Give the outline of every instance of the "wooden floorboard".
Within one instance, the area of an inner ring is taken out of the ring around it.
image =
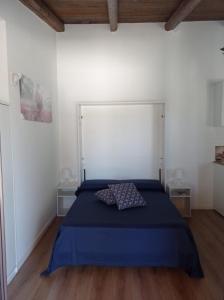
[[[205,275],[205,279],[194,279],[190,278],[182,271],[163,268],[110,268],[88,267],[79,267],[63,268],[55,272],[48,278],[39,277],[40,272],[47,266],[52,246],[56,233],[61,221],[60,219],[55,219],[48,231],[39,243],[12,282],[8,288],[9,300],[174,300],[178,299],[189,300],[224,300],[224,218],[214,211],[198,211],[193,211],[193,217],[188,221],[191,228],[197,244],[201,261]]]

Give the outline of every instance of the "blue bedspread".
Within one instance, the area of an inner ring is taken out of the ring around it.
[[[122,266],[126,267],[137,266],[168,267],[183,269],[190,277],[203,277],[203,272],[201,267],[197,250],[192,234],[186,222],[181,217],[179,213],[170,201],[167,195],[162,190],[141,190],[140,192],[147,202],[147,207],[133,208],[122,211],[118,211],[116,206],[111,207],[99,201],[94,195],[95,191],[86,189],[81,190],[78,197],[61,225],[56,238],[48,268],[42,275],[48,275],[59,267],[68,266],[88,265],[109,266]]]
[[[147,206],[143,207],[133,208],[120,211],[117,209],[116,205],[110,206],[106,205],[105,203],[98,200],[94,194],[94,191],[88,191],[88,190],[80,193],[72,208],[71,208],[63,222],[63,226],[98,227],[119,227],[138,228],[161,227],[167,226],[174,227],[186,226],[186,223],[184,219],[180,217],[179,213],[170,201],[168,195],[161,191],[139,191],[147,203]]]

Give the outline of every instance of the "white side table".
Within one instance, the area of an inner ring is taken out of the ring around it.
[[[68,187],[58,186],[57,193],[57,216],[61,216],[59,217],[65,216],[71,207],[75,200],[76,199],[75,192],[77,188],[76,186]]]
[[[180,212],[183,217],[191,217],[191,188],[187,185],[181,185],[167,184],[166,187],[166,192],[168,193],[171,200],[176,207]]]

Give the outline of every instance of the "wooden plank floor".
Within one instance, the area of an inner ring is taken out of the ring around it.
[[[202,265],[205,273],[205,279],[190,279],[184,272],[176,270],[149,268],[110,268],[82,267],[64,268],[57,271],[48,278],[42,278],[38,275],[47,265],[53,241],[58,227],[60,223],[60,219],[55,219],[48,231],[23,266],[8,288],[9,300],[120,300],[155,300],[159,299],[168,300],[184,299],[191,300],[224,300],[224,218],[213,211],[193,211],[193,217],[188,221],[192,230],[197,243]]]

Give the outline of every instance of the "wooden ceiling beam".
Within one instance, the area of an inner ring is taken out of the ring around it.
[[[110,30],[113,32],[117,30],[118,24],[118,0],[107,0],[108,12],[109,19],[110,25]]]
[[[56,31],[59,32],[64,32],[65,28],[64,29],[64,24],[49,8],[45,3],[43,0],[18,0],[31,10]]]
[[[168,21],[165,25],[165,30],[168,31],[175,29],[186,17],[190,15],[190,14],[199,4],[202,0],[183,0],[176,10],[171,16]]]

